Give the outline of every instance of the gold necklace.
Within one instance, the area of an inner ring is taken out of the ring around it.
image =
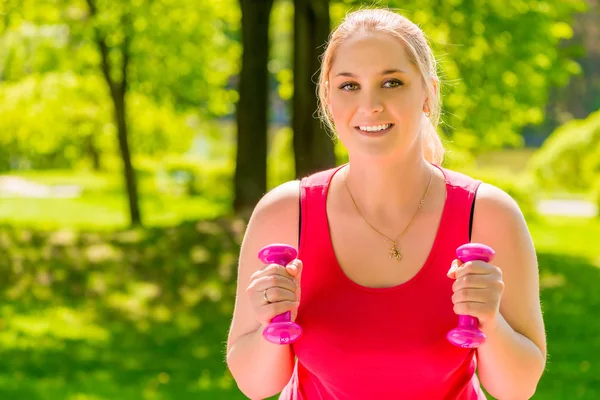
[[[430,177],[428,185],[422,198],[420,202],[417,210],[409,223],[396,240],[391,239],[382,233],[378,230],[366,220],[360,211],[348,186],[347,181],[347,175],[348,173],[346,168],[346,172],[344,176],[344,183],[353,203],[356,210],[359,215],[367,225],[368,225],[376,232],[387,240],[391,242],[392,246],[389,251],[389,259],[394,258],[398,262],[402,261],[403,255],[398,247],[398,243],[402,238],[411,226],[419,214],[424,204],[431,185],[433,174],[433,169],[430,169]]]

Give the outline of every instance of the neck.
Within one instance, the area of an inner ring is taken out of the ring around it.
[[[362,216],[373,223],[383,223],[393,221],[403,221],[415,213],[432,177],[434,167],[420,156],[418,157],[388,162],[374,163],[369,160],[353,159],[349,163],[344,174],[348,188]]]

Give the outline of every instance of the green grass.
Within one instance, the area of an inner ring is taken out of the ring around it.
[[[64,227],[83,229],[100,229],[105,230],[126,228],[129,224],[129,209],[127,196],[125,195],[121,178],[118,174],[102,173],[83,171],[26,171],[11,175],[23,178],[35,183],[47,185],[76,185],[82,189],[81,197],[71,198],[0,198],[0,222],[18,226],[32,226],[45,229],[56,229]],[[173,185],[166,190],[160,190],[154,177],[143,176],[139,182],[140,207],[144,224],[148,226],[168,226],[192,219],[207,219],[214,218],[227,212],[226,202],[202,195],[192,196],[177,193]]]
[[[188,222],[175,227],[112,232],[41,231],[5,226],[0,229],[0,288],[3,301],[0,310],[0,398],[37,400],[56,399],[174,399],[221,398],[225,392],[228,398],[244,398],[234,390],[234,383],[224,367],[224,343],[231,313],[237,248],[243,223],[228,220],[217,222]]]
[[[0,216],[0,222],[23,226],[33,226],[46,229],[55,229],[61,227],[104,229],[125,228],[129,223],[128,203],[126,196],[119,194],[84,196],[80,198],[68,199],[49,198],[45,199],[23,199],[9,198],[1,199]],[[228,208],[201,197],[176,196],[160,195],[145,195],[140,202],[141,212],[145,225],[152,226],[167,226],[191,219],[213,218],[224,213]]]
[[[534,399],[600,399],[600,335],[600,321],[595,317],[600,309],[600,292],[597,286],[600,281],[600,257],[598,242],[600,235],[600,220],[579,218],[543,218],[539,222],[531,223],[530,227],[539,255],[542,302],[548,339],[548,362],[547,369]]]

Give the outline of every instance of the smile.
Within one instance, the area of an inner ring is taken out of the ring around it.
[[[372,133],[379,133],[387,131],[392,128],[394,124],[383,124],[379,125],[359,126],[355,128],[363,132]]]

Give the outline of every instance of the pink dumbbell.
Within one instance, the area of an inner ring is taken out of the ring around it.
[[[263,336],[270,342],[277,344],[289,344],[298,340],[302,333],[302,328],[296,323],[291,321],[291,311],[273,317],[270,323],[263,331]],[[295,248],[291,246],[283,244],[272,244],[261,249],[258,254],[258,258],[265,264],[277,264],[285,266],[297,257],[297,252]]]
[[[453,344],[459,347],[466,348],[476,348],[485,342],[486,338],[485,334],[479,330],[477,318],[466,315],[459,315],[459,322],[457,327],[448,332],[447,339]],[[488,246],[477,243],[470,243],[460,246],[456,251],[457,258],[464,263],[477,260],[487,262],[491,260],[495,254],[494,250]]]

